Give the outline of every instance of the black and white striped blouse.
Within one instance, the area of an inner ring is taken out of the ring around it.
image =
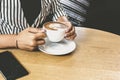
[[[16,34],[20,32],[26,28],[30,26],[27,22],[27,21],[24,15],[23,9],[22,9],[20,0],[0,0],[1,1],[1,5],[0,20],[0,34]],[[53,14],[52,20],[55,21],[56,21],[58,17],[62,16],[66,16],[66,14],[65,14],[63,9],[60,4],[59,0],[41,0],[41,10],[38,16],[35,20],[33,24],[32,23],[32,27],[36,27],[35,28],[39,27],[39,25],[43,23],[43,22],[49,14]],[[33,5],[35,5],[34,2]]]

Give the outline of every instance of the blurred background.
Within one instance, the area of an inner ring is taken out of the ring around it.
[[[60,0],[61,3],[63,7],[68,15],[70,21],[76,26],[86,27],[98,29],[114,33],[120,35],[120,28],[119,30],[120,24],[120,0]]]

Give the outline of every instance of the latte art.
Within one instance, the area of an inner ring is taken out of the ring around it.
[[[66,27],[64,24],[56,22],[51,22],[53,23],[50,22],[44,25],[46,29],[47,28],[49,30],[56,30],[61,29],[65,29]]]

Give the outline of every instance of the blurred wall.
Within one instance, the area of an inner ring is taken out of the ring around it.
[[[90,2],[90,6],[88,11],[88,15],[86,21],[85,26],[88,27],[99,29],[107,31],[120,35],[120,0],[93,0]]]

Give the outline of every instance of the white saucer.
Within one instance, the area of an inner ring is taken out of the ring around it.
[[[41,44],[38,48],[39,50],[45,53],[53,55],[63,55],[68,54],[75,50],[76,46],[75,42],[73,41],[66,40],[64,39],[63,41],[55,43],[53,42],[49,42],[51,41],[46,40],[46,44],[41,46]]]

